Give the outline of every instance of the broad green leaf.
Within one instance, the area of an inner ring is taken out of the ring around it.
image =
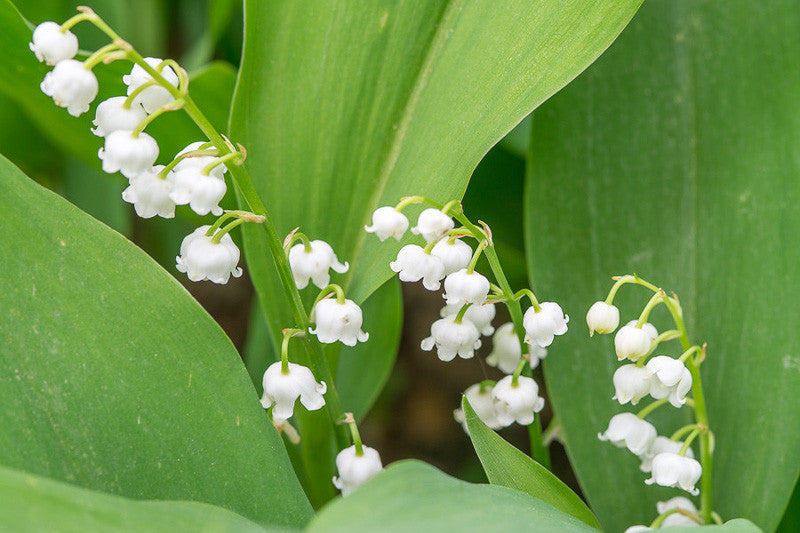
[[[506,441],[482,422],[464,396],[461,401],[469,431],[470,438],[491,484],[519,490],[541,500],[595,528],[600,529],[597,520],[581,498],[548,470]]]
[[[609,45],[634,13],[641,0],[612,2],[547,0],[502,2],[453,0],[380,2],[308,1],[283,0],[270,2],[245,1],[245,47],[231,120],[231,138],[248,148],[246,165],[281,235],[298,226],[311,237],[329,241],[340,258],[354,265],[344,281],[350,297],[360,303],[390,277],[389,261],[401,245],[395,242],[380,243],[363,229],[377,205],[395,203],[408,194],[425,194],[439,200],[461,197],[470,174],[485,152],[529,112],[583,70]],[[293,323],[258,231],[245,232],[250,269],[273,333]]]
[[[795,416],[800,388],[799,306],[800,249],[788,243],[800,228],[798,177],[800,173],[800,101],[797,97],[800,75],[793,58],[800,49],[800,12],[795,1],[759,2],[713,0],[701,2],[687,1],[649,1],[615,45],[573,85],[534,113],[527,204],[527,235],[532,278],[541,298],[559,301],[573,317],[570,332],[555,342],[544,366],[554,407],[562,422],[568,450],[587,498],[605,528],[614,530],[653,519],[655,501],[675,493],[646,487],[635,456],[596,439],[613,413],[625,410],[613,402],[612,374],[617,365],[609,337],[589,339],[583,321],[588,306],[608,293],[611,275],[635,272],[680,295],[693,342],[708,342],[708,356],[702,368],[711,427],[716,437],[713,482],[714,508],[725,518],[746,517],[767,531],[775,530],[800,472],[800,417]],[[622,322],[635,318],[649,296],[640,288],[629,288],[621,299]],[[689,411],[664,408],[655,422],[662,434],[668,434],[689,418]],[[665,314],[655,319],[666,327]]]
[[[251,533],[284,532],[289,530],[271,528],[266,529],[236,514],[219,507],[195,502],[164,501],[158,502],[138,501],[84,489],[24,472],[0,467],[0,522],[6,531],[39,533],[43,531],[76,532],[96,531],[113,532],[145,531],[154,532],[199,531],[241,533]]]
[[[471,484],[446,475],[429,465],[415,461],[403,461],[389,466],[385,471],[346,497],[335,500],[321,511],[312,521],[307,530],[311,533],[330,533],[339,532],[356,533],[380,531],[384,533],[417,532],[491,531],[562,532],[591,532],[596,531],[578,520],[539,500],[521,492],[499,486]]]
[[[3,158],[0,162],[0,209],[4,214],[0,248],[4,253],[0,290],[0,306],[4,311],[0,324],[0,401],[5,406],[0,415],[0,464],[93,489],[134,498],[198,500],[222,506],[264,524],[300,526],[309,518],[310,508],[291,469],[279,437],[267,419],[232,343],[177,281],[124,238],[32,182]]]
[[[751,522],[745,519],[734,519],[719,525],[711,525],[699,527],[673,527],[667,528],[670,533],[697,533],[701,528],[707,531],[702,533],[764,533],[760,528]]]
[[[791,498],[782,518],[777,531],[780,533],[791,533],[800,530],[800,485],[796,485]]]

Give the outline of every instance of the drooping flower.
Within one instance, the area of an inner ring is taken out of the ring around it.
[[[343,264],[339,262],[331,246],[323,240],[314,240],[309,243],[310,250],[306,251],[304,244],[298,243],[289,250],[288,258],[297,289],[304,289],[311,280],[318,288],[323,289],[330,283],[330,268],[339,273],[344,273],[348,271],[350,265],[346,262]]]
[[[219,203],[227,192],[227,186],[224,179],[212,174],[203,174],[200,168],[190,166],[174,170],[174,186],[169,198],[177,205],[189,205],[192,210],[199,215],[205,215],[211,213],[217,217],[224,212]]]
[[[52,66],[64,60],[71,59],[76,55],[79,45],[77,37],[69,30],[61,31],[61,25],[52,21],[47,21],[38,25],[33,32],[32,41],[29,45],[30,50],[33,51],[38,60]]]
[[[517,385],[513,385],[513,376],[509,375],[500,380],[492,390],[492,395],[495,401],[495,407],[498,421],[505,426],[511,425],[515,421],[522,425],[528,425],[533,422],[535,413],[539,412],[544,406],[544,399],[538,395],[538,386],[533,379],[523,376],[519,376]]]
[[[324,394],[326,393],[327,387],[324,381],[317,383],[313,374],[309,368],[298,364],[288,363],[288,373],[282,373],[282,363],[278,361],[270,365],[263,375],[263,395],[260,402],[264,408],[273,407],[272,414],[274,418],[285,420],[292,416],[295,403],[298,398],[303,406],[310,411],[317,410],[325,405]]]
[[[412,233],[423,236],[428,243],[437,241],[443,237],[454,228],[454,224],[453,219],[438,209],[430,208],[422,211],[417,221],[417,226],[411,228]]]
[[[186,273],[191,281],[208,280],[218,284],[226,284],[231,276],[236,277],[242,276],[242,269],[237,266],[240,254],[238,249],[228,233],[224,234],[218,243],[212,242],[212,236],[205,235],[210,226],[205,225],[198,228],[184,239],[181,245],[180,254],[176,259],[176,268],[181,272]]]
[[[422,280],[425,288],[432,291],[438,290],[441,285],[440,281],[444,276],[444,266],[441,260],[437,257],[426,253],[422,247],[415,245],[405,245],[398,253],[396,260],[390,263],[390,268],[395,272],[399,274],[399,280],[406,282],[414,282]]]
[[[665,501],[656,503],[656,508],[659,515],[666,513],[672,510],[681,510],[696,516],[698,511],[695,505],[687,497],[678,496]],[[675,512],[665,517],[660,528],[681,527],[698,527],[702,524],[694,519],[680,512]]]
[[[359,486],[363,484],[381,472],[383,469],[379,453],[373,448],[366,446],[362,446],[363,454],[358,456],[355,444],[339,452],[336,458],[336,463],[339,476],[333,478],[333,483],[336,488],[340,490],[343,496],[346,496],[352,492]]]
[[[509,322],[499,327],[494,334],[492,340],[492,350],[485,360],[491,366],[496,367],[506,374],[510,374],[514,372],[520,361],[522,350],[518,337],[515,332],[513,323]]]
[[[159,148],[155,139],[146,133],[141,132],[138,136],[134,136],[132,131],[119,130],[111,133],[105,137],[104,147],[99,149],[98,156],[101,160],[103,171],[110,173],[121,172],[126,178],[132,178],[138,174],[153,167],[159,153]]]
[[[113,97],[103,101],[97,106],[95,118],[93,121],[94,128],[91,129],[92,133],[100,137],[104,137],[115,131],[123,130],[132,131],[138,126],[140,122],[146,118],[147,114],[139,104],[132,104],[127,110],[123,105],[126,99],[123,95],[118,97]]]
[[[479,273],[474,271],[470,273],[467,269],[462,269],[446,276],[444,283],[445,290],[444,297],[448,305],[462,305],[466,303],[470,303],[478,305],[482,304],[486,299],[490,290],[490,282],[486,277]]]
[[[451,243],[449,239],[442,239],[432,247],[431,254],[440,258],[444,265],[444,275],[446,276],[463,269],[467,268],[471,260],[473,252],[471,247],[466,243],[458,239],[454,239]]]
[[[152,85],[142,90],[134,99],[135,102],[141,104],[147,113],[152,113],[162,106],[170,102],[174,99],[168,90],[160,85]],[[152,76],[140,65],[135,64],[129,74],[122,77],[123,83],[128,86],[127,93],[129,96],[142,85],[153,80]],[[165,66],[159,71],[166,81],[175,87],[179,85],[179,79],[176,73],[170,66]],[[147,64],[157,71],[163,60],[158,58],[146,57],[144,59]]]
[[[624,532],[625,533],[641,533],[649,531],[653,531],[653,529],[648,526],[640,525],[635,525],[627,528]]]
[[[561,307],[556,302],[544,302],[540,304],[540,311],[536,311],[533,306],[526,311],[523,318],[523,324],[526,331],[525,341],[528,343],[535,343],[544,349],[552,343],[555,335],[561,335],[566,333],[569,317],[563,314]]]
[[[641,357],[649,352],[655,339],[658,335],[656,328],[651,324],[647,323],[643,324],[642,328],[636,328],[637,321],[630,321],[617,332],[614,340],[615,350],[619,360],[628,359],[635,362]]]
[[[669,398],[669,402],[676,407],[680,407],[686,402],[686,395],[692,387],[692,377],[690,372],[681,361],[667,356],[655,356],[645,364],[646,374],[651,377],[649,393],[656,399]]]
[[[695,485],[702,475],[702,467],[700,463],[694,459],[688,457],[684,457],[676,453],[664,452],[654,456],[652,463],[651,478],[645,480],[646,485],[655,484],[667,487],[678,487],[688,492],[693,495],[699,494],[699,490],[695,488]]]
[[[372,226],[365,226],[365,231],[369,233],[375,233],[379,240],[383,241],[392,236],[399,241],[407,230],[410,224],[406,216],[399,212],[394,207],[388,206],[383,206],[375,210],[372,216]]]
[[[163,178],[159,177],[159,173],[165,166],[159,165],[139,173],[130,179],[130,185],[122,193],[123,200],[134,205],[137,215],[142,218],[151,218],[157,215],[163,218],[173,218],[175,214],[175,203],[171,200],[170,195],[174,182],[174,177],[171,171]]]
[[[595,331],[602,334],[612,333],[618,327],[620,318],[619,309],[615,306],[602,301],[598,301],[591,306],[587,314],[587,323],[591,336]]]
[[[470,405],[484,424],[493,429],[499,429],[506,426],[499,421],[495,407],[495,401],[491,392],[493,387],[483,386],[478,383],[467,388],[464,394]],[[463,409],[460,407],[454,410],[454,417],[457,422],[461,423],[465,432],[468,433],[468,427]]]
[[[629,402],[635,406],[639,401],[650,393],[651,381],[650,376],[645,368],[638,367],[634,364],[628,364],[620,367],[615,371],[613,378],[613,382],[615,389],[615,394],[613,398],[623,405]]]
[[[640,470],[647,473],[651,472],[652,468],[652,461],[655,456],[661,453],[667,452],[677,454],[681,449],[683,445],[683,441],[675,441],[663,436],[657,436],[645,454],[640,456],[641,461]],[[691,448],[687,448],[686,457],[694,458],[694,454]]]
[[[478,330],[483,335],[491,335],[495,330],[491,323],[496,314],[495,304],[484,302],[483,304],[473,305],[467,308],[464,317],[474,324]],[[439,311],[442,318],[452,315],[457,315],[463,305],[457,304],[447,304]]]
[[[98,89],[97,78],[91,70],[85,68],[82,62],[72,59],[66,59],[56,64],[55,68],[46,74],[44,79],[39,86],[44,94],[53,98],[55,104],[66,109],[70,115],[77,117],[89,110],[89,105],[97,95]]]
[[[598,434],[598,438],[602,441],[609,441],[618,447],[626,447],[637,456],[641,456],[647,453],[651,446],[657,435],[656,429],[653,425],[631,413],[621,413],[612,417],[609,423],[607,430],[603,433]]]
[[[206,167],[219,157],[213,155],[196,155],[184,156],[190,152],[203,151],[215,151],[216,147],[211,146],[205,149],[201,148],[208,142],[200,141],[196,141],[188,145],[177,154],[174,158],[179,159],[174,168],[175,172],[192,167],[200,170]],[[209,172],[212,175],[222,179],[227,169],[223,162],[211,168]]]
[[[457,355],[464,359],[472,358],[476,349],[481,346],[480,333],[472,322],[463,318],[460,324],[455,322],[456,315],[451,315],[434,322],[431,327],[431,335],[421,341],[421,350],[430,351],[436,346],[439,359],[445,362],[452,361]]]
[[[317,335],[319,342],[328,344],[339,341],[348,346],[355,346],[357,342],[366,342],[370,336],[361,330],[363,317],[361,308],[351,300],[347,299],[341,304],[336,299],[326,298],[318,302],[312,311],[311,319],[316,325],[315,329],[310,330],[310,333]]]

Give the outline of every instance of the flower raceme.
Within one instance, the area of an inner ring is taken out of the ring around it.
[[[420,246],[411,244],[403,247],[398,253],[396,260],[390,263],[391,270],[398,273],[400,280],[404,282],[414,282],[422,280],[424,287],[428,290],[435,291],[439,289],[441,285],[440,281],[444,276],[444,264],[440,258],[431,254],[426,253],[424,249]]]
[[[38,25],[33,32],[32,41],[29,45],[31,51],[33,51],[36,57],[41,62],[45,62],[48,66],[53,66],[62,61],[73,58],[76,54],[79,47],[78,39],[73,33],[68,30],[61,31],[61,25],[55,22],[47,21]]]
[[[218,243],[213,242],[213,236],[205,235],[211,226],[205,225],[198,228],[184,239],[180,248],[180,255],[176,257],[176,268],[181,272],[186,273],[191,281],[208,280],[218,284],[226,284],[231,276],[236,277],[242,276],[242,269],[237,266],[240,254],[239,250],[228,233],[224,234]]]
[[[523,324],[526,331],[525,341],[529,343],[534,343],[543,348],[545,348],[552,343],[555,335],[561,335],[566,333],[569,317],[565,316],[560,306],[554,302],[544,302],[540,304],[540,310],[538,311],[532,306],[525,313],[523,319]]]
[[[333,483],[336,488],[340,490],[343,496],[346,496],[352,492],[359,486],[365,483],[383,470],[379,453],[373,448],[366,446],[362,446],[362,453],[360,456],[357,452],[356,446],[352,445],[338,453],[336,459],[336,465],[339,476],[333,478]]]
[[[319,342],[328,344],[339,341],[348,346],[354,346],[359,342],[366,342],[370,335],[361,330],[363,319],[362,310],[352,300],[346,299],[341,303],[332,298],[326,298],[318,301],[311,313],[311,319],[317,328],[310,330],[310,333],[317,335]]]
[[[439,359],[445,362],[452,361],[457,355],[465,360],[474,357],[474,351],[481,346],[480,333],[474,324],[466,318],[462,318],[460,323],[456,322],[456,315],[449,315],[434,322],[431,327],[431,335],[421,341],[421,349],[425,351],[431,351],[435,345]]]
[[[399,212],[394,207],[388,206],[384,206],[375,210],[372,216],[372,226],[365,226],[365,231],[369,233],[375,233],[381,242],[391,237],[399,241],[408,229],[409,222],[406,216]]]
[[[299,243],[291,247],[288,256],[290,265],[297,289],[303,289],[308,286],[309,280],[316,286],[321,289],[325,288],[330,282],[330,268],[339,273],[346,273],[350,267],[348,263],[340,263],[331,246],[323,240],[315,240],[308,243],[308,251],[304,243]]]
[[[304,366],[289,362],[287,372],[282,372],[282,363],[278,361],[269,366],[263,377],[263,395],[260,402],[264,408],[273,407],[272,416],[277,419],[285,420],[292,416],[295,403],[298,398],[303,406],[310,411],[317,410],[326,405],[323,395],[327,392],[327,387],[324,381],[317,383],[310,369]]]

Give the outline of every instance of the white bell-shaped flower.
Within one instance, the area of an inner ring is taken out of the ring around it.
[[[692,387],[692,377],[690,372],[681,361],[665,356],[656,356],[647,362],[645,369],[650,378],[650,393],[655,399],[669,398],[669,402],[676,407],[680,407],[686,402],[686,395]]]
[[[702,467],[700,463],[694,459],[681,456],[675,453],[665,452],[655,455],[652,462],[651,478],[645,480],[646,485],[655,484],[667,487],[678,487],[688,492],[693,495],[699,494],[699,490],[694,487],[702,475]]]
[[[692,501],[685,497],[677,496],[663,502],[656,502],[656,508],[659,515],[666,513],[672,510],[681,510],[692,514],[696,516],[698,511]],[[673,527],[698,527],[702,524],[692,518],[680,512],[676,512],[666,516],[661,525],[661,529]]]
[[[70,115],[77,117],[89,110],[89,104],[96,98],[98,91],[98,82],[94,73],[90,70],[85,68],[82,62],[72,59],[66,59],[56,64],[55,68],[46,74],[44,79],[40,85],[42,92],[46,95],[52,97],[56,105],[66,108]]]
[[[61,31],[61,25],[52,21],[48,21],[40,24],[34,30],[31,43],[29,43],[30,50],[33,51],[38,60],[52,66],[64,60],[71,59],[76,55],[79,45],[77,37],[69,30]]]
[[[491,392],[492,388],[487,386],[481,387],[480,383],[468,387],[464,394],[470,405],[484,424],[493,429],[499,429],[506,426],[499,421],[495,407],[495,402]],[[460,407],[453,411],[454,417],[457,422],[461,423],[465,432],[469,433],[463,409]]]
[[[603,433],[598,434],[598,438],[602,441],[609,441],[618,447],[626,447],[633,453],[638,456],[646,454],[650,448],[657,435],[656,429],[653,425],[631,413],[621,413],[612,417],[609,423],[607,430]]]
[[[141,91],[134,99],[135,102],[141,104],[147,113],[152,113],[162,106],[170,102],[174,99],[170,93],[165,87],[158,85],[152,85]],[[128,96],[145,83],[153,80],[152,76],[139,65],[135,64],[132,69],[130,74],[123,76],[123,83],[128,86],[127,92]],[[166,66],[160,70],[160,73],[168,83],[175,87],[179,85],[179,79],[173,68]],[[158,71],[159,66],[163,60],[158,58],[148,57],[143,59],[149,66]]]
[[[356,488],[375,476],[383,470],[379,453],[373,448],[366,446],[362,446],[363,454],[359,456],[356,452],[356,447],[353,445],[343,450],[337,454],[336,460],[336,464],[339,476],[333,478],[333,484],[345,497],[356,489]]]
[[[522,348],[515,332],[513,323],[509,322],[499,327],[494,334],[492,340],[492,350],[489,354],[486,359],[487,364],[497,368],[507,374],[513,373],[518,365],[522,354]]]
[[[654,440],[649,449],[645,454],[640,456],[641,461],[640,470],[647,473],[651,472],[652,466],[652,461],[655,456],[661,453],[667,452],[677,454],[681,449],[683,445],[683,441],[675,441],[663,436],[657,436]],[[694,454],[691,448],[688,448],[686,454],[687,457],[694,458]]]
[[[421,341],[421,348],[425,351],[431,351],[436,345],[438,358],[445,362],[452,361],[456,355],[464,359],[473,358],[475,350],[481,346],[480,333],[473,323],[467,319],[462,319],[460,324],[455,322],[456,315],[451,315],[434,322],[431,327],[431,335]]]
[[[110,173],[121,172],[126,178],[131,178],[153,166],[159,154],[159,148],[155,139],[146,133],[142,132],[138,136],[134,136],[132,131],[124,130],[119,130],[111,133],[105,137],[104,147],[99,149],[98,156],[101,160],[103,171]]]
[[[318,336],[319,342],[328,344],[339,341],[348,346],[355,346],[357,342],[366,342],[370,336],[361,330],[363,317],[361,308],[351,300],[345,299],[344,303],[340,303],[334,298],[327,298],[318,302],[312,311],[311,319],[317,327],[309,332]]]
[[[190,167],[198,169],[202,169],[206,167],[219,157],[216,156],[202,155],[194,155],[183,157],[186,153],[198,151],[213,151],[216,149],[212,146],[202,149],[200,148],[207,142],[201,141],[196,141],[188,145],[174,156],[180,161],[173,167],[176,172]],[[219,164],[211,168],[210,174],[222,179],[227,169],[224,164]]]
[[[598,301],[593,304],[588,311],[586,320],[590,331],[590,336],[595,332],[603,334],[611,333],[618,327],[620,318],[619,309],[615,306],[602,301]]]
[[[471,260],[473,253],[472,248],[466,243],[458,239],[454,239],[451,244],[450,239],[442,239],[432,247],[431,254],[440,258],[444,265],[444,275],[446,276],[463,269],[467,268]]]
[[[393,237],[399,241],[407,230],[410,224],[407,217],[393,207],[389,206],[383,206],[375,210],[372,216],[372,226],[365,226],[365,231],[369,233],[375,233],[379,240],[383,241],[388,238]]]
[[[491,324],[496,314],[495,304],[484,302],[483,304],[477,305],[471,305],[465,312],[464,317],[474,324],[478,330],[482,335],[490,335],[494,333],[495,329]],[[442,318],[452,315],[457,315],[463,305],[455,304],[447,304],[439,311]]]
[[[297,289],[304,289],[308,284],[310,279],[320,290],[324,288],[330,283],[330,268],[339,273],[344,273],[348,271],[350,265],[346,262],[343,264],[339,262],[331,246],[323,240],[315,240],[310,242],[310,250],[306,252],[304,244],[298,243],[289,250],[288,258]]]
[[[544,302],[540,304],[541,311],[537,312],[532,306],[525,313],[523,319],[523,325],[526,331],[525,341],[532,344],[536,344],[544,349],[552,343],[555,335],[561,335],[566,333],[569,317],[563,314],[561,307],[556,302]]]
[[[535,369],[539,364],[547,355],[547,349],[543,348],[536,344],[526,343],[528,347],[528,354],[530,358],[529,364],[531,369]]]
[[[438,257],[425,253],[424,249],[416,245],[405,245],[398,253],[396,260],[390,263],[390,268],[395,272],[399,274],[399,280],[406,282],[414,282],[422,280],[424,287],[429,290],[434,291],[438,290],[441,286],[440,281],[444,276],[444,266],[442,262]]]
[[[192,210],[199,215],[205,215],[211,213],[217,217],[224,212],[219,203],[227,192],[227,186],[224,179],[212,174],[203,174],[200,168],[192,167],[185,167],[179,170],[174,170],[174,186],[170,198],[178,205],[189,205]]]
[[[236,277],[242,276],[242,269],[237,266],[240,255],[239,250],[228,233],[224,234],[219,243],[212,242],[212,236],[207,236],[206,233],[210,226],[205,224],[183,239],[180,250],[180,254],[176,259],[176,268],[181,272],[186,273],[191,281],[208,280],[218,284],[226,284],[231,276]]]
[[[465,268],[446,276],[444,283],[445,292],[443,296],[448,305],[462,305],[466,303],[470,303],[478,305],[483,303],[486,299],[490,290],[490,282],[486,277],[477,272],[469,272]]]
[[[655,529],[648,527],[650,526],[639,525],[635,525],[627,528],[624,532],[625,533],[641,533],[649,531],[653,531]]]
[[[162,179],[158,174],[165,166],[157,165],[136,175],[130,179],[130,185],[121,193],[124,201],[133,204],[137,215],[142,218],[151,218],[157,215],[163,218],[174,218],[175,212],[175,204],[170,197],[174,182],[174,177],[171,171]]]
[[[539,412],[544,406],[544,399],[538,395],[539,389],[537,383],[531,378],[519,375],[517,386],[512,385],[513,376],[509,375],[500,380],[492,390],[492,395],[495,401],[495,407],[498,421],[504,426],[510,425],[515,421],[522,425],[528,425],[533,422],[535,413]]]
[[[417,226],[411,228],[412,234],[421,235],[428,243],[437,241],[443,237],[454,228],[454,221],[447,215],[438,209],[430,208],[422,211],[417,220]]]
[[[650,376],[645,368],[638,367],[634,364],[628,364],[620,367],[615,371],[613,378],[613,382],[615,389],[615,394],[613,398],[623,405],[629,402],[635,406],[639,401],[650,393],[651,381]]]
[[[317,383],[313,374],[310,369],[304,366],[288,362],[288,373],[282,373],[282,363],[278,361],[270,365],[263,375],[263,395],[260,402],[265,409],[273,406],[272,416],[277,419],[285,420],[292,416],[295,403],[298,398],[303,406],[310,411],[317,410],[325,405],[324,395],[327,389],[324,381]]]
[[[619,360],[628,359],[635,361],[650,351],[653,341],[658,335],[656,328],[650,323],[643,324],[642,328],[636,328],[636,320],[629,322],[616,333],[614,341],[615,346],[615,350]]]
[[[133,103],[127,110],[123,105],[126,100],[124,96],[110,98],[102,102],[97,106],[95,118],[93,121],[95,128],[91,129],[92,133],[100,137],[104,137],[115,131],[123,130],[132,131],[148,116],[140,104]]]

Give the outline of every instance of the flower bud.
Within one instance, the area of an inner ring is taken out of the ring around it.
[[[104,147],[99,149],[98,156],[101,160],[103,171],[110,173],[121,172],[126,178],[132,178],[143,171],[148,170],[154,165],[159,153],[159,148],[154,138],[147,134],[142,132],[138,136],[134,136],[132,131],[119,130],[106,135]]]
[[[394,207],[388,206],[384,206],[375,210],[372,216],[372,226],[365,226],[365,231],[369,233],[375,233],[381,242],[390,237],[394,237],[399,242],[409,226],[409,222],[406,216],[399,212]]]
[[[270,365],[263,375],[263,395],[260,402],[265,409],[273,406],[272,416],[277,419],[285,420],[292,416],[295,402],[299,398],[302,405],[310,411],[317,410],[325,405],[324,395],[327,389],[325,381],[317,383],[313,374],[310,369],[304,366],[288,362],[288,372],[284,374],[282,370],[282,363],[278,361]]]
[[[587,322],[591,335],[595,332],[603,334],[611,333],[618,327],[620,318],[619,312],[618,308],[602,301],[598,301],[591,306],[587,314]]]
[[[363,455],[360,456],[356,454],[356,447],[353,445],[339,452],[336,458],[336,464],[339,476],[333,478],[333,483],[336,488],[340,490],[343,496],[346,496],[352,492],[359,486],[365,483],[383,470],[383,468],[379,454],[375,449],[367,446],[362,446],[363,451]]]
[[[533,306],[526,311],[523,318],[523,324],[526,331],[525,343],[534,343],[543,348],[545,348],[552,343],[555,335],[561,335],[566,333],[569,317],[563,314],[561,307],[556,302],[544,302],[540,304],[540,311],[536,311]]]
[[[506,376],[496,384],[492,390],[498,421],[505,426],[510,425],[515,421],[522,425],[528,425],[533,422],[535,413],[540,412],[544,405],[544,399],[538,396],[538,386],[533,379],[523,376],[519,376],[517,386],[512,385],[513,376]]]
[[[95,118],[93,121],[95,128],[91,129],[92,133],[100,137],[104,137],[115,131],[123,130],[132,131],[148,116],[140,104],[133,103],[127,110],[123,105],[126,100],[124,96],[110,98],[102,102],[97,106]]]
[[[631,405],[636,405],[641,399],[650,393],[651,381],[650,376],[646,370],[633,364],[628,364],[620,367],[615,371],[613,378],[613,382],[615,389],[615,394],[613,398],[623,405],[630,401]]]
[[[657,335],[655,327],[648,323],[644,324],[642,328],[636,328],[637,321],[631,321],[621,328],[617,333],[614,340],[615,346],[615,350],[619,360],[628,359],[635,361],[650,351],[653,342]]]
[[[91,70],[85,68],[82,62],[72,59],[66,59],[56,64],[55,68],[46,74],[44,79],[40,85],[42,92],[46,95],[52,97],[56,105],[66,108],[70,115],[77,117],[89,110],[89,104],[97,97],[98,87],[97,78]]]
[[[147,113],[152,113],[162,106],[174,100],[174,98],[166,88],[160,85],[153,85],[146,88],[142,91],[134,98],[134,102],[142,105]],[[127,94],[130,95],[143,84],[153,80],[152,76],[139,65],[135,64],[132,69],[130,74],[123,76],[123,83],[128,86]],[[179,83],[179,79],[173,68],[166,66],[161,69],[160,73],[171,86],[177,87]],[[143,59],[149,66],[156,70],[163,60],[158,58],[147,57]]]
[[[437,209],[430,208],[424,210],[419,216],[416,226],[411,229],[412,233],[419,235],[420,233],[427,242],[435,242],[445,236],[448,232],[454,228],[454,223],[452,219],[441,211]]]
[[[61,27],[57,22],[47,21],[38,25],[33,32],[32,41],[29,45],[30,50],[33,51],[38,60],[52,66],[64,60],[71,59],[76,55],[79,45],[77,37],[70,30],[61,31]]]
[[[445,292],[443,296],[448,305],[462,305],[466,303],[470,303],[478,305],[483,303],[486,299],[490,290],[490,282],[486,277],[477,272],[468,273],[467,269],[462,269],[447,276],[444,282]]]
[[[398,253],[396,260],[390,263],[390,268],[395,272],[399,274],[399,280],[406,282],[415,282],[422,279],[424,287],[428,290],[434,291],[439,289],[441,285],[440,281],[444,276],[444,266],[442,262],[438,257],[425,253],[424,249],[416,245],[405,245]]]
[[[464,359],[472,358],[475,350],[481,347],[480,334],[475,325],[467,319],[463,319],[460,324],[455,322],[456,315],[451,315],[434,322],[431,327],[431,335],[421,341],[421,349],[425,351],[431,351],[435,344],[439,359],[445,362],[452,361],[457,355]]]
[[[163,218],[174,218],[175,212],[175,203],[171,200],[170,196],[174,183],[174,177],[172,172],[168,172],[165,178],[161,178],[158,174],[165,166],[159,165],[139,173],[130,179],[130,185],[122,192],[123,201],[133,204],[137,215],[142,218],[151,218],[157,215]]]
[[[229,234],[224,234],[218,243],[212,242],[212,236],[205,235],[210,226],[205,225],[198,228],[183,240],[180,249],[180,256],[176,257],[176,268],[181,272],[185,272],[191,281],[209,280],[218,284],[226,284],[231,276],[236,277],[242,276],[242,269],[237,266],[240,253]]]
[[[359,342],[366,342],[370,336],[361,330],[363,316],[361,308],[351,300],[347,299],[341,304],[336,299],[326,298],[318,302],[312,311],[311,319],[316,325],[315,329],[310,330],[310,333],[317,335],[319,342],[328,344],[339,341],[348,346],[354,346]]]
[[[700,463],[694,459],[681,456],[675,453],[664,452],[657,455],[653,458],[652,465],[651,478],[645,480],[646,485],[655,484],[667,487],[678,487],[688,492],[693,495],[699,494],[699,490],[695,488],[695,485],[702,475],[702,467]]]
[[[621,413],[612,417],[610,421],[606,432],[598,434],[598,438],[602,441],[611,441],[616,447],[626,447],[637,456],[641,456],[647,453],[651,446],[657,435],[656,429],[653,425],[631,413]]]
[[[441,259],[444,265],[444,275],[446,276],[463,269],[467,268],[471,260],[473,252],[472,248],[466,243],[458,239],[454,239],[451,244],[448,239],[442,239],[432,247],[431,254]]]

